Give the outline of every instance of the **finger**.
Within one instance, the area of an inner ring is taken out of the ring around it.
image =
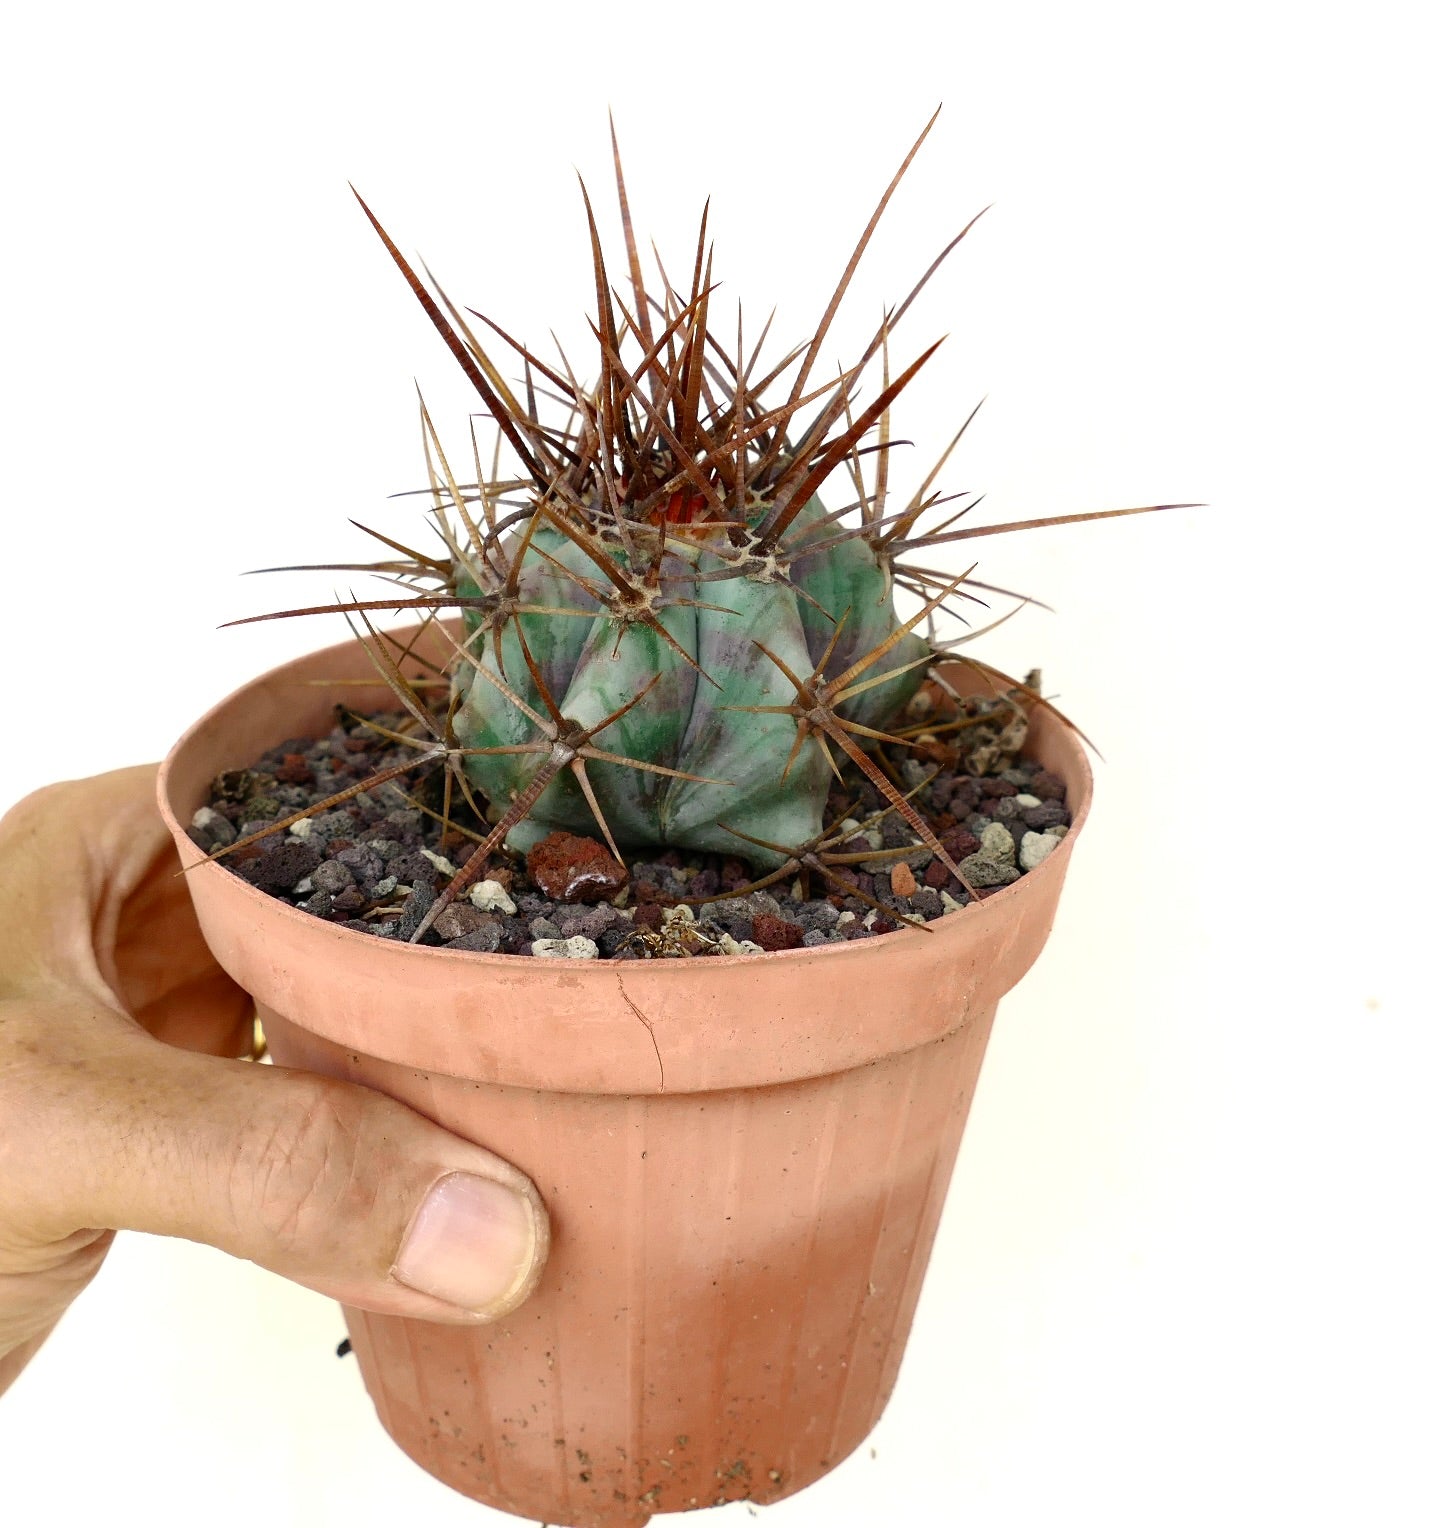
[[[383,1095],[337,1080],[184,1052],[154,1041],[114,1011],[77,1001],[0,1005],[0,1113],[7,1121],[4,1153],[0,1153],[0,1199],[9,1232],[39,1249],[89,1227],[131,1228],[209,1243],[342,1301],[374,1311],[448,1321],[491,1320],[512,1310],[533,1290],[549,1246],[547,1214],[532,1183],[515,1168]],[[26,1056],[25,1065],[4,1066],[5,1054]]]
[[[13,909],[0,982],[13,995],[82,985],[131,1014],[146,1030],[169,1043],[218,1055],[239,1056],[250,1031],[251,1001],[215,963],[201,935],[175,848],[154,802],[155,765],[144,765],[47,787],[17,804],[0,822],[0,902]]]

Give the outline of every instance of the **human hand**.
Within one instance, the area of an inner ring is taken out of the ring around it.
[[[116,1229],[130,1228],[206,1242],[349,1304],[379,1312],[447,1322],[479,1322],[505,1314],[528,1296],[541,1274],[548,1243],[547,1214],[531,1182],[510,1165],[389,1098],[348,1083],[240,1060],[253,1044],[252,1004],[212,959],[200,935],[171,841],[154,804],[154,765],[48,787],[25,799],[0,821],[0,1353],[0,1392],[6,1388],[99,1267]]]

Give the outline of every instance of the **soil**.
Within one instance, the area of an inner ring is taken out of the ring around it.
[[[463,950],[554,958],[647,959],[741,954],[869,938],[960,912],[971,895],[869,781],[854,772],[832,786],[824,819],[828,853],[873,856],[820,868],[811,862],[770,885],[739,857],[675,849],[625,851],[625,866],[593,839],[555,832],[523,858],[496,852],[479,882],[441,914],[420,942]],[[409,939],[453,874],[469,859],[485,830],[462,801],[444,832],[440,761],[321,811],[319,803],[414,755],[374,730],[404,731],[404,713],[373,716],[374,727],[336,707],[337,722],[326,737],[288,739],[247,767],[220,774],[189,829],[194,843],[246,880],[310,914],[375,938]],[[1070,827],[1063,781],[1018,754],[1026,730],[1021,714],[1003,699],[967,700],[957,715],[949,698],[923,690],[913,714],[931,716],[932,731],[914,736],[910,747],[880,749],[877,760],[913,803],[978,896],[990,895],[1038,864]],[[300,811],[305,818],[242,845]]]

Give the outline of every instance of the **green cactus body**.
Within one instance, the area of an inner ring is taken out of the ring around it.
[[[790,578],[748,575],[696,582],[692,574],[719,572],[738,555],[725,537],[665,552],[659,586],[672,601],[659,614],[668,642],[649,624],[621,622],[577,580],[606,591],[609,580],[585,552],[550,524],[534,529],[526,552],[516,534],[504,546],[509,557],[523,556],[518,585],[523,605],[590,609],[586,615],[522,613],[496,640],[490,631],[469,642],[473,660],[457,676],[456,737],[468,749],[531,743],[538,729],[484,674],[495,673],[541,717],[545,706],[512,624],[519,626],[535,667],[565,719],[594,727],[651,685],[643,700],[592,740],[605,752],[702,777],[705,784],[594,759],[586,769],[608,828],[621,846],[661,845],[734,853],[765,867],[783,859],[725,830],[795,849],[819,833],[831,771],[810,734],[794,752],[799,724],[789,713],[744,711],[737,707],[784,707],[794,699],[793,685],[763,647],[806,681],[842,623],[825,675],[830,681],[897,627],[888,577],[868,541],[858,536],[801,556],[804,540],[832,540],[815,496],[788,532],[777,561],[790,563]],[[556,776],[507,840],[523,852],[556,828],[592,835],[599,827],[571,770]],[[544,762],[543,754],[469,754],[465,765],[475,785],[501,809],[527,786]],[[838,713],[866,726],[888,728],[920,681],[919,667],[852,697]],[[896,669],[929,650],[906,635],[861,678]],[[631,563],[614,537],[603,549],[627,573]]]

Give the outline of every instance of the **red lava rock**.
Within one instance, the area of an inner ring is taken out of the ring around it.
[[[912,756],[923,763],[934,764],[942,768],[949,768],[955,763],[957,756],[956,748],[935,738],[923,742],[920,738],[913,741],[911,748]]]
[[[924,873],[923,879],[927,887],[941,891],[949,882],[952,876],[948,869],[940,860],[933,858],[928,864]]]
[[[917,892],[917,884],[912,869],[907,863],[899,861],[893,867],[891,874],[891,887],[893,894],[902,897],[910,897]]]
[[[954,804],[954,815],[963,816],[976,809],[984,793],[979,783],[968,776],[954,788],[951,799]],[[962,810],[956,811],[959,806]]]
[[[734,891],[749,884],[750,874],[746,861],[733,857],[725,857],[722,862],[720,877],[721,890]]]
[[[1060,778],[1044,770],[1038,770],[1033,777],[1029,792],[1044,801],[1049,800],[1065,801],[1066,786]]]
[[[555,900],[593,902],[611,899],[627,883],[628,873],[604,845],[594,840],[556,830],[533,847],[526,858],[529,874],[547,896]]]
[[[965,858],[980,851],[982,842],[977,836],[962,828],[953,832],[942,835],[940,842],[955,863],[959,864]]]
[[[753,941],[766,951],[778,951],[802,946],[804,931],[800,925],[794,924],[770,914],[758,913],[753,918]]]
[[[284,783],[299,784],[307,784],[313,781],[313,773],[303,754],[291,753],[284,755],[282,765],[274,772],[276,780]]]
[[[655,903],[645,902],[636,907],[633,917],[633,923],[637,926],[655,929],[661,928],[662,922],[662,908]]]
[[[980,782],[984,795],[990,798],[997,798],[1019,794],[1019,788],[1009,781],[996,777],[983,777]]]

